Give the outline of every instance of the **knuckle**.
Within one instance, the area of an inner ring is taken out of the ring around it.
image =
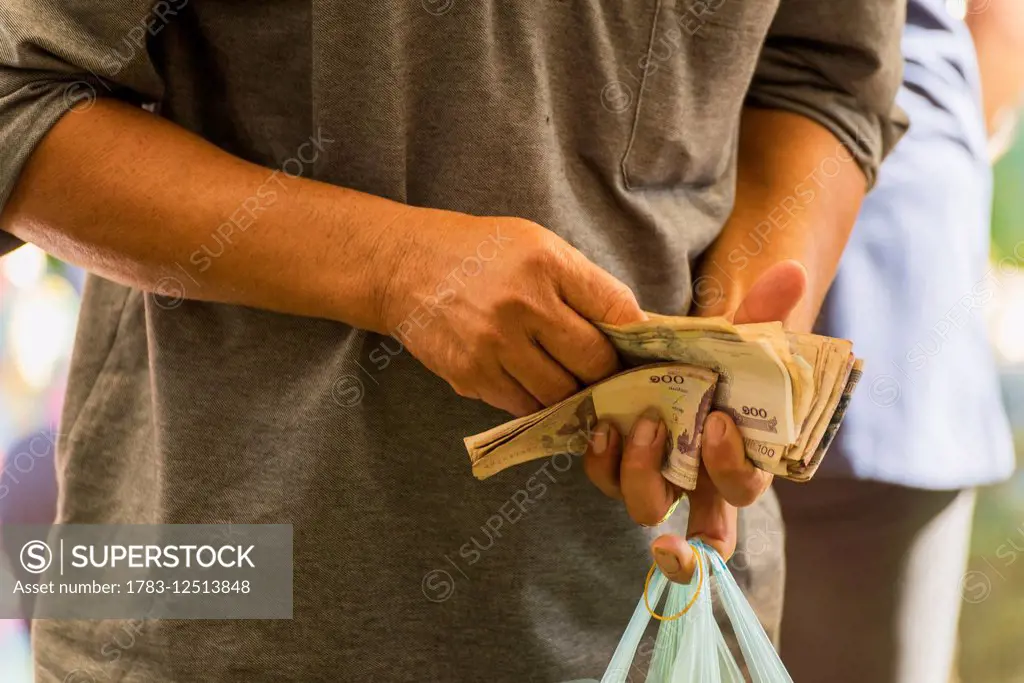
[[[491,350],[503,347],[506,341],[507,337],[499,326],[491,322],[485,322],[477,325],[473,330],[470,335],[473,345],[478,349],[484,349]]]
[[[542,235],[539,235],[536,246],[527,253],[526,265],[532,270],[538,271],[548,277],[553,273],[558,272],[565,268],[571,263],[572,253],[568,244],[549,231],[544,230]]]
[[[480,358],[473,355],[460,353],[457,349],[451,348],[448,353],[447,364],[449,381],[468,387],[476,385],[483,372],[484,368]]]
[[[534,310],[536,307],[533,301],[529,299],[521,289],[515,289],[510,291],[496,301],[493,307],[495,317],[499,320],[506,321],[515,321],[520,320],[528,313]]]
[[[624,322],[632,319],[639,306],[634,294],[628,287],[621,283],[616,283],[608,286],[603,298],[605,311],[603,319],[613,323]]]

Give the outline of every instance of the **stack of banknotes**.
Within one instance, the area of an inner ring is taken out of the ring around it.
[[[649,314],[648,321],[622,326],[599,325],[617,350],[627,370],[607,378],[554,405],[465,439],[475,477],[483,479],[519,463],[564,453],[582,455],[599,418],[611,421],[622,434],[628,434],[635,419],[651,406],[659,410],[669,433],[663,476],[687,491],[695,489],[704,419],[712,409],[730,414],[744,438],[747,456],[758,468],[787,479],[804,482],[812,478],[839,426],[861,372],[861,361],[853,355],[851,341],[788,331],[779,323],[733,324],[722,318],[671,317]]]

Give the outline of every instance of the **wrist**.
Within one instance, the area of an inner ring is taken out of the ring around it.
[[[446,252],[452,239],[446,234],[462,215],[451,211],[422,207],[402,206],[399,212],[384,224],[377,237],[372,256],[365,266],[371,284],[370,291],[376,313],[374,331],[384,334],[393,334],[401,331],[401,326],[408,323],[409,316],[421,305],[438,306],[444,303],[442,295],[449,291],[442,287],[444,275],[440,275],[432,265],[446,262]]]
[[[304,226],[318,226],[304,233],[308,239],[300,248],[307,256],[294,266],[304,266],[305,277],[292,276],[292,286],[300,290],[300,296],[312,310],[299,312],[335,320],[361,329],[388,335],[394,328],[400,298],[416,246],[417,233],[423,229],[425,210],[377,196],[321,183],[312,183],[300,193],[293,192],[290,196],[295,209],[286,216],[289,223]]]

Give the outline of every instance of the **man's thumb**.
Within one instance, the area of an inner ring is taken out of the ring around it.
[[[759,276],[745,296],[734,317],[734,322],[738,324],[778,321],[785,321],[796,308],[806,292],[808,276],[805,267],[796,260],[784,260],[771,266]]]
[[[569,306],[586,319],[591,321],[616,325],[622,325],[646,320],[647,316],[640,307],[631,289],[626,285],[579,253],[575,252],[572,265],[560,287],[563,298]]]

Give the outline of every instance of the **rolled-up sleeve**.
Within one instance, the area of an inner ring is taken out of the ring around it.
[[[65,114],[89,109],[97,97],[116,97],[140,104],[160,101],[163,85],[147,49],[150,41],[185,4],[187,0],[3,0],[0,4],[0,212],[5,206],[29,157],[53,125]],[[21,244],[12,236],[0,230],[0,255]]]
[[[905,22],[906,0],[782,0],[769,31],[747,98],[747,105],[789,111],[812,119],[829,130],[847,147],[867,178],[869,187],[874,185],[880,163],[907,129],[907,118],[894,102],[902,79],[903,62],[900,49],[902,30]]]

